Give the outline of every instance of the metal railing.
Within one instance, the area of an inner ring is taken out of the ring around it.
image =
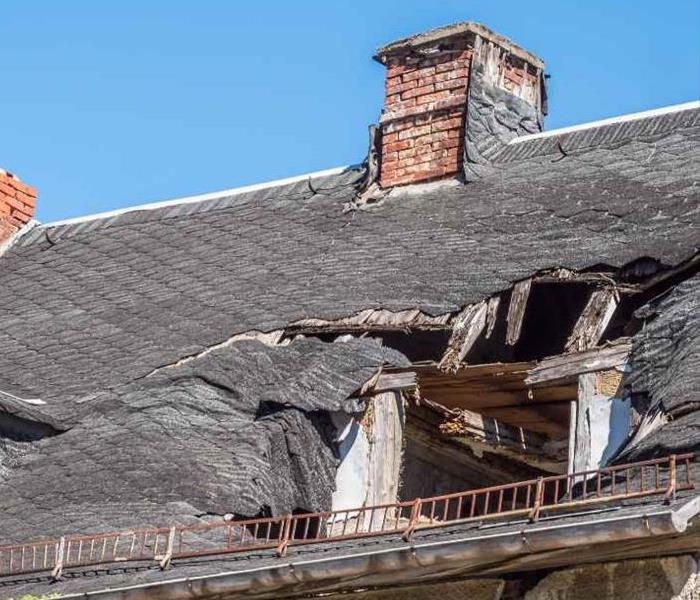
[[[290,545],[319,543],[398,533],[408,542],[416,529],[444,526],[479,520],[524,516],[535,522],[542,511],[550,512],[591,504],[659,494],[670,500],[678,490],[693,489],[691,464],[694,454],[683,454],[596,470],[549,477],[421,499],[351,509],[165,528],[153,528],[94,535],[64,537],[55,540],[0,546],[0,576],[51,571],[54,578],[59,578],[64,568],[89,566],[130,561],[155,561],[165,569],[172,559],[262,550],[274,550],[282,557]]]

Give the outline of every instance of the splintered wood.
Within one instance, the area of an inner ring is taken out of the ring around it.
[[[525,430],[521,427],[510,425],[472,411],[463,409],[458,411],[456,416],[440,425],[440,431],[444,434],[451,437],[468,437],[489,444],[507,447],[520,451],[539,454],[544,452],[544,446],[547,440],[546,436]]]
[[[618,304],[618,295],[614,288],[606,287],[594,291],[591,295],[588,302],[579,317],[566,344],[566,352],[572,352],[584,350],[594,347],[600,340],[613,315]]]
[[[520,336],[521,331],[524,318],[525,310],[531,287],[532,279],[526,279],[515,284],[512,291],[507,317],[506,343],[511,346],[516,344]]]
[[[442,371],[456,371],[462,361],[486,326],[487,314],[487,303],[483,301],[467,307],[456,317],[453,327],[453,332],[449,342],[448,347],[438,366]]]
[[[627,361],[631,348],[631,341],[627,338],[621,338],[607,346],[565,355],[556,356],[542,360],[538,365],[530,370],[524,382],[528,385],[533,385],[559,379],[564,379],[576,376],[580,374],[612,368],[621,365]]]

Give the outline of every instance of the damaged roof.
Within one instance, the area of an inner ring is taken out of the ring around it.
[[[0,493],[3,498],[3,542],[37,537],[217,518],[224,512],[247,515],[263,506],[271,513],[328,507],[336,461],[328,441],[333,431],[324,412],[357,410],[351,396],[385,364],[406,365],[407,359],[369,339],[332,343],[300,338],[275,348],[237,337],[244,333],[275,331],[302,319],[338,319],[375,307],[393,311],[417,309],[428,315],[446,315],[492,295],[537,272],[560,267],[577,270],[624,265],[646,255],[675,266],[698,253],[700,213],[700,111],[697,107],[550,136],[532,136],[504,146],[475,180],[442,182],[395,189],[377,204],[349,212],[365,173],[360,167],[330,175],[252,191],[56,225],[37,226],[16,239],[0,260],[0,409],[13,416],[20,434],[0,439]],[[632,359],[635,389],[672,413],[698,391],[697,276],[638,314],[648,323],[635,338]],[[663,425],[634,447],[635,457],[696,446],[696,411]],[[314,558],[335,549],[302,549]],[[150,570],[143,580],[173,578]],[[43,581],[25,589],[48,591]],[[68,580],[61,589],[83,590]],[[103,585],[130,581],[133,573]],[[391,545],[395,540],[366,542]]]
[[[64,430],[34,441],[18,434],[0,441],[0,464],[10,463],[10,469],[0,473],[3,542],[60,535],[68,531],[89,532],[130,528],[165,522],[191,523],[198,519],[229,514],[255,515],[265,506],[270,514],[286,514],[296,509],[321,510],[329,506],[338,461],[331,448],[335,431],[327,413],[358,411],[357,402],[348,399],[385,364],[406,365],[406,359],[369,338],[328,344],[314,339],[298,339],[287,346],[269,347],[257,341],[241,341],[118,388],[78,398],[68,411],[55,410],[50,403],[34,413],[62,420]]]
[[[351,168],[341,174],[204,201],[133,212],[58,226],[38,226],[23,236],[3,255],[0,276],[0,345],[0,388],[19,396],[51,400],[120,385],[249,330],[272,331],[304,318],[341,318],[372,307],[396,311],[413,307],[432,315],[444,314],[480,300],[540,270],[561,267],[584,269],[603,263],[618,267],[641,256],[652,256],[666,264],[676,264],[692,256],[698,249],[700,165],[700,108],[690,109],[509,145],[495,159],[499,168],[468,185],[453,181],[395,189],[377,206],[345,213],[343,209],[354,197],[363,171]]]

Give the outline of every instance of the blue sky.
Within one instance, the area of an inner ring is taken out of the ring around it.
[[[382,102],[383,68],[369,58],[378,46],[408,34],[461,20],[478,20],[545,59],[551,78],[548,129],[697,99],[700,95],[700,3],[696,0],[674,0],[661,4],[650,0],[522,1],[498,0],[361,0],[333,1],[114,0],[4,0],[0,25],[0,54],[3,63],[0,97],[0,165],[39,189],[38,219],[47,221],[175,197],[202,193],[359,162],[366,150],[366,126],[376,120]]]

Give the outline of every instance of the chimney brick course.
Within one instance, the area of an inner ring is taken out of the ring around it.
[[[8,240],[11,236],[32,219],[35,209],[37,193],[34,188],[25,184],[12,174],[0,169],[0,244]]]

